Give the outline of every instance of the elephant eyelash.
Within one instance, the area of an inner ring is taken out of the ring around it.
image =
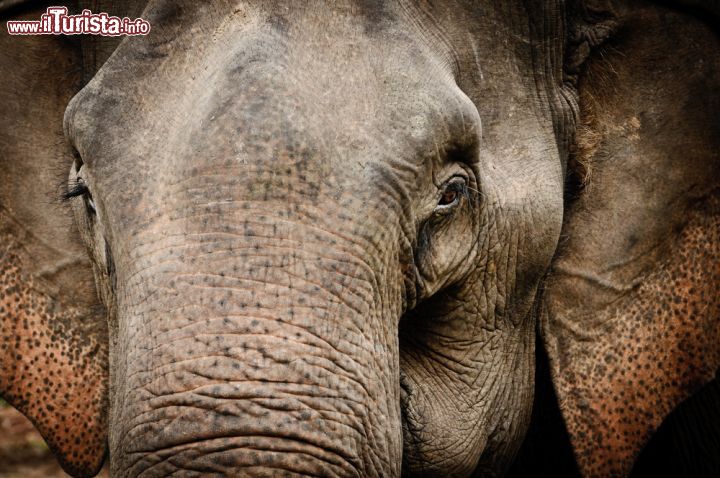
[[[67,201],[73,198],[83,196],[89,195],[89,189],[86,184],[82,181],[78,181],[67,190],[67,191],[62,194],[62,200]]]
[[[63,201],[68,201],[73,198],[83,196],[86,208],[89,214],[94,215],[96,214],[96,206],[88,187],[82,179],[78,179],[62,196]]]
[[[450,189],[456,192],[460,195],[460,197],[465,199],[468,200],[470,199],[470,188],[466,183],[460,184],[454,183],[456,184],[451,185]]]
[[[473,209],[477,208],[485,199],[485,194],[481,190],[472,187],[468,184],[464,184],[459,193],[461,197],[465,200],[465,204],[467,208]]]

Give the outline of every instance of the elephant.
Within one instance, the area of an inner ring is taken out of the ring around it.
[[[68,5],[150,21],[150,35],[133,37],[1,36],[0,199],[0,395],[31,419],[69,474],[94,477],[107,455],[112,476],[502,476],[522,443],[532,412],[537,336],[549,358],[552,379],[579,467],[586,476],[626,475],[640,451],[667,413],[711,379],[720,362],[720,253],[718,193],[718,36],[706,17],[719,13],[714,2],[662,5],[647,1],[494,0],[293,2],[285,0],[131,0],[120,5],[100,0]],[[45,7],[30,1],[0,1],[1,18],[38,19]]]

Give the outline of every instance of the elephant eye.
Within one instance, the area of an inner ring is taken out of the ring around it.
[[[462,197],[467,195],[467,187],[466,180],[461,177],[454,177],[444,185],[435,210],[436,213],[445,213],[450,211],[460,203]]]
[[[83,197],[88,212],[93,215],[96,214],[96,207],[94,201],[87,185],[82,178],[78,178],[63,195],[63,200],[69,200],[76,197]]]
[[[455,202],[459,196],[458,192],[454,190],[448,190],[444,191],[438,204],[442,206],[450,205]]]

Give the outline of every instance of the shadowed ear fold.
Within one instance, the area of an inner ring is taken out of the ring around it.
[[[62,123],[65,106],[81,84],[80,50],[61,36],[9,36],[4,28],[0,35],[0,74],[3,78],[0,99],[3,110],[0,116],[0,395],[29,418],[44,437],[66,471],[76,476],[96,475],[102,463],[106,447],[107,334],[104,312],[97,302],[89,260],[76,235],[71,216],[58,199],[73,155],[63,138]],[[19,14],[14,19],[38,20],[43,9],[10,9]],[[0,11],[0,18],[7,20],[7,12]]]
[[[671,410],[713,378],[720,363],[720,124],[716,119],[720,106],[720,47],[715,31],[688,15],[650,6],[629,8],[620,14],[621,27],[613,40],[591,57],[580,82],[581,122],[577,135],[577,165],[583,165],[584,186],[568,200],[562,240],[544,292],[541,330],[550,361],[553,381],[579,466],[585,476],[627,476],[641,448]]]

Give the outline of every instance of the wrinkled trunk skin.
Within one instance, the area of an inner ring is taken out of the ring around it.
[[[264,209],[230,225],[206,226],[221,216],[201,215],[186,223],[184,217],[140,238],[143,243],[133,249],[138,258],[127,270],[118,265],[119,348],[113,354],[115,383],[110,442],[113,476],[167,476],[175,472],[224,473],[228,476],[277,476],[284,471],[312,476],[398,476],[402,447],[398,391],[384,386],[398,382],[397,342],[387,343],[371,285],[374,279],[366,263],[353,253],[353,247],[323,228],[296,224],[288,211],[280,211],[275,219]]]

